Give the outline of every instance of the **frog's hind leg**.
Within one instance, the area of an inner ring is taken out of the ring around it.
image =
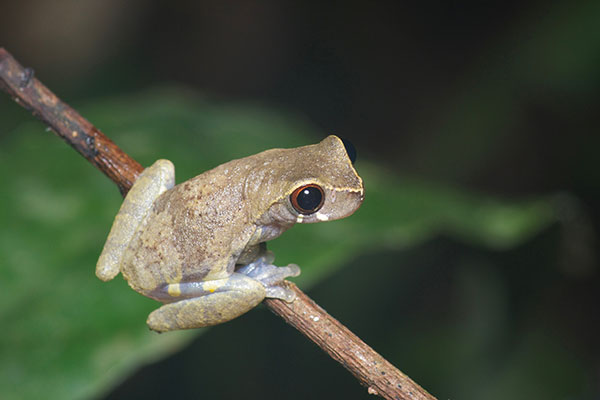
[[[235,273],[228,278],[211,281],[172,284],[165,288],[173,298],[181,298],[181,300],[164,305],[150,314],[147,320],[148,325],[153,331],[164,332],[173,330],[197,328],[215,325],[231,320],[245,313],[260,303],[266,296],[265,286],[258,281],[241,274]]]
[[[271,264],[274,258],[272,254],[268,252],[255,261],[241,268],[230,276],[223,279],[195,282],[187,282],[168,284],[148,295],[167,304],[152,312],[149,316],[147,322],[151,329],[159,332],[163,332],[172,330],[196,328],[215,325],[228,321],[239,316],[253,308],[265,298],[277,298],[290,302],[294,300],[295,296],[294,292],[280,285],[283,280],[287,277],[300,275],[300,268],[295,265],[289,265],[285,267],[277,267]]]
[[[115,277],[120,270],[119,265],[127,247],[138,227],[150,210],[156,198],[161,194],[174,186],[174,165],[168,160],[157,160],[153,165],[145,169],[140,175],[128,193],[114,221],[110,232],[96,266],[96,274],[101,280],[106,281]]]

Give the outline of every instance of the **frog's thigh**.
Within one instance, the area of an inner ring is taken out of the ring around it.
[[[115,277],[119,271],[119,265],[123,254],[141,222],[146,216],[151,208],[154,201],[161,194],[174,186],[174,165],[168,160],[157,160],[153,165],[145,169],[140,175],[128,193],[114,221],[110,232],[96,267],[96,275],[102,280],[106,281]]]
[[[163,332],[172,330],[197,328],[215,325],[231,320],[243,314],[256,306],[265,298],[266,290],[260,282],[240,274],[233,274],[230,278],[219,280],[181,284],[181,295],[186,297],[195,292],[200,297],[194,297],[167,304],[154,311],[149,315],[147,323],[152,330]],[[170,291],[174,290],[171,286]]]

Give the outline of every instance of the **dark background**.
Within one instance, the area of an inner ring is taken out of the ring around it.
[[[134,91],[163,82],[178,82],[221,100],[244,100],[298,113],[327,133],[336,133],[352,139],[360,154],[404,174],[505,198],[521,198],[558,192],[577,204],[578,215],[568,227],[559,224],[518,248],[506,251],[481,250],[444,236],[405,252],[376,256],[401,259],[420,286],[397,293],[388,284],[405,276],[389,270],[372,270],[368,273],[381,276],[380,290],[390,291],[389,304],[406,304],[406,310],[390,309],[371,300],[356,281],[346,277],[363,273],[359,259],[342,274],[320,284],[310,295],[386,357],[386,332],[403,327],[370,325],[369,315],[394,312],[406,315],[403,325],[437,323],[441,330],[464,324],[460,311],[499,296],[506,300],[508,320],[499,325],[492,316],[483,322],[495,333],[479,365],[464,356],[468,348],[457,348],[451,334],[432,342],[430,354],[413,354],[409,345],[389,349],[408,361],[397,366],[441,398],[501,392],[494,380],[495,368],[523,336],[531,335],[530,346],[544,340],[530,332],[550,332],[567,361],[545,376],[535,375],[543,358],[524,360],[513,381],[525,398],[599,398],[600,384],[597,251],[600,202],[600,169],[597,162],[600,83],[600,3],[556,1],[287,2],[283,1],[109,1],[37,1],[1,2],[0,43],[23,64],[34,67],[40,80],[74,106],[89,99]],[[115,390],[111,398],[197,393],[199,360],[215,360],[204,373],[212,383],[201,389],[210,398],[272,393],[271,398],[353,398],[365,394],[347,373],[266,312],[212,330],[183,352],[142,370]],[[490,274],[502,283],[501,289],[459,283],[465,260],[480,267],[470,271],[476,276]],[[17,111],[2,122],[2,136],[31,116]],[[356,287],[357,298],[349,301],[335,297],[337,286]],[[249,370],[239,359],[253,359]],[[267,350],[276,342],[277,352]]]
[[[249,2],[189,1],[65,1],[50,4],[41,0],[3,3],[2,42],[24,65],[33,65],[45,82],[69,100],[133,90],[166,81],[182,82],[216,97],[247,99],[297,111],[327,132],[340,132],[397,169],[435,179],[455,181],[492,192],[527,193],[567,189],[587,199],[590,206],[597,206],[595,192],[599,171],[591,165],[597,140],[599,39],[594,24],[598,6],[593,2],[447,2],[290,2],[268,1]],[[479,131],[476,125],[487,126],[480,120],[501,115],[508,120],[498,121],[498,132]],[[453,108],[464,101],[473,103],[472,115],[459,115],[464,121],[453,121]]]

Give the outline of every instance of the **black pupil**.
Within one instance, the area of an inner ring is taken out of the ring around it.
[[[322,198],[322,193],[318,188],[314,187],[307,187],[297,194],[297,202],[298,206],[304,210],[309,212],[314,210],[321,204]]]

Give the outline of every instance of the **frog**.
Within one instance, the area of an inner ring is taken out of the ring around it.
[[[297,223],[311,223],[336,220],[353,214],[364,201],[364,185],[354,166],[355,151],[348,141],[331,134],[318,143],[294,148],[276,148],[227,162],[176,185],[174,164],[169,160],[161,159],[142,171],[126,196],[116,216],[96,266],[96,276],[103,281],[112,280],[120,272],[133,290],[164,304],[149,314],[146,322],[150,329],[157,332],[199,328],[221,324],[244,314],[268,297],[290,302],[295,300],[295,293],[282,283],[286,278],[298,276],[301,268],[294,264],[281,267],[274,265],[274,254],[266,249],[266,242],[276,238]]]

